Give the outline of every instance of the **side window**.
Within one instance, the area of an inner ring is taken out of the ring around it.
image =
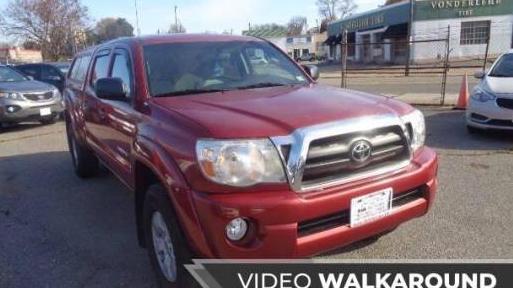
[[[62,80],[62,76],[60,72],[57,69],[50,66],[43,66],[41,70],[41,79],[44,80],[58,81]]]
[[[73,64],[69,73],[69,78],[74,80],[78,80],[78,73],[80,69],[80,67],[82,60],[83,57],[80,57],[76,58]]]
[[[95,83],[98,79],[107,77],[108,76],[109,64],[109,57],[110,55],[109,50],[104,50],[99,52],[96,56],[94,60],[94,64],[92,72],[90,84],[94,86]]]
[[[127,52],[123,50],[118,49],[115,51],[112,70],[111,77],[120,78],[123,82],[125,89],[127,92],[127,98],[132,98],[132,89],[133,85],[132,78],[132,71],[130,59],[128,56]]]
[[[89,68],[89,63],[91,59],[91,56],[88,55],[86,56],[81,57],[80,65],[77,70],[76,80],[80,81],[83,84],[85,80],[87,72],[88,66]]]
[[[31,76],[35,79],[39,79],[39,69],[37,66],[29,65],[31,66],[26,66],[18,68],[22,73],[26,75]]]

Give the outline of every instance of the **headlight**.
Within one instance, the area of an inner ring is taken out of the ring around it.
[[[408,131],[410,133],[411,145],[413,151],[415,151],[423,146],[425,142],[426,133],[425,128],[425,120],[423,115],[421,111],[415,109],[415,111],[402,117],[403,122],[407,125]]]
[[[227,141],[219,140],[198,140],[196,147],[196,151],[199,164],[204,175],[211,180],[217,183],[231,186],[242,187],[250,186],[259,183],[280,183],[285,182],[285,174],[281,160],[275,147],[269,139],[259,139],[257,140],[231,140]]]
[[[53,97],[56,98],[60,98],[61,96],[61,94],[58,89],[54,89],[53,92]]]
[[[23,100],[23,98],[20,93],[14,92],[0,92],[0,98],[5,98],[13,100]]]
[[[493,94],[480,88],[475,88],[475,89],[472,94],[472,98],[477,101],[482,102],[492,101],[496,99],[496,96]]]

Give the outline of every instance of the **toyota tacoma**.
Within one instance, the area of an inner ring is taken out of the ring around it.
[[[118,39],[80,53],[74,59],[64,91],[67,134],[74,169],[81,178],[93,176],[101,162],[134,192],[136,223],[140,246],[146,247],[160,283],[166,287],[183,287],[190,283],[183,264],[194,258],[297,258],[314,256],[354,242],[391,231],[404,222],[425,215],[433,202],[437,186],[437,157],[435,152],[424,145],[425,127],[423,113],[408,105],[390,98],[316,84],[319,72],[316,66],[301,66],[270,42],[252,37],[223,35],[192,35],[185,34]]]

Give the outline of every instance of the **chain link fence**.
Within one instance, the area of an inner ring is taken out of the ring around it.
[[[449,72],[463,70],[458,73],[464,74],[476,70],[487,69],[501,53],[508,51],[513,45],[512,32],[507,29],[497,29],[500,23],[491,24],[488,20],[483,23],[473,22],[473,27],[460,26],[462,27],[446,27],[434,33],[415,35],[412,42],[405,39],[388,39],[382,40],[377,37],[362,37],[358,43],[347,43],[347,37],[343,33],[340,47],[341,63],[340,86],[344,88],[354,82],[361,86],[365,86],[364,80],[370,83],[384,79],[394,79],[387,82],[391,87],[393,83],[408,83],[409,77],[424,77],[436,82],[426,88],[425,94],[438,94],[434,89],[438,86],[439,92],[439,104],[444,105],[446,101],[447,81]],[[490,37],[490,31],[494,31],[492,39]],[[369,41],[378,39],[378,41]]]

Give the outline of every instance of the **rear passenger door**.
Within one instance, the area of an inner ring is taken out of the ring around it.
[[[63,92],[63,96],[66,104],[67,115],[73,119],[75,132],[80,134],[82,140],[84,128],[81,114],[83,99],[83,88],[89,65],[91,58],[91,54],[83,54],[76,57],[70,69],[66,83],[66,87]]]
[[[90,146],[94,149],[98,156],[106,161],[110,158],[105,154],[108,154],[108,149],[102,139],[108,138],[108,132],[104,124],[107,116],[105,106],[100,99],[96,97],[94,89],[95,89],[96,80],[107,77],[110,69],[110,63],[111,49],[102,49],[95,53],[92,59],[89,75],[84,86],[83,99],[83,115],[85,127],[86,140]]]

